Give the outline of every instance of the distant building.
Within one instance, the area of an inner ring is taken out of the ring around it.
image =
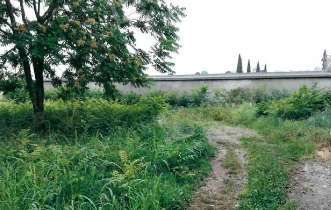
[[[331,72],[331,55],[328,55],[326,51],[326,49],[323,54],[322,63],[322,71],[325,72]]]

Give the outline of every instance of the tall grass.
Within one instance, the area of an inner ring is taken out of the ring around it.
[[[171,123],[171,119],[163,117],[163,123],[157,123],[158,116],[164,108],[164,104],[156,99],[150,99],[134,105],[121,105],[102,100],[72,101],[65,102],[61,101],[48,102],[46,106],[46,119],[51,123],[49,133],[35,133],[31,127],[31,113],[29,104],[17,104],[6,102],[0,104],[1,127],[0,156],[0,209],[137,209],[184,209],[191,198],[192,193],[203,177],[207,175],[210,169],[208,159],[213,153],[202,128],[192,123],[179,122]]]

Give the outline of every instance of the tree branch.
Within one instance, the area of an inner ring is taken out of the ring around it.
[[[38,0],[38,15],[40,15],[41,1],[42,0]]]
[[[0,18],[0,23],[3,24],[7,25],[9,28],[13,29],[10,23],[5,19],[1,17]]]
[[[21,12],[22,20],[25,25],[28,25],[28,21],[27,21],[25,13],[24,4],[23,0],[19,0],[20,4]]]
[[[10,2],[10,0],[5,0],[6,4],[6,9],[11,22],[11,23],[13,30],[16,26],[16,22],[14,14],[13,8]]]
[[[8,36],[10,34],[8,32],[0,28],[0,33],[1,31],[4,35]]]
[[[41,19],[40,18],[40,9],[38,8],[37,10],[36,0],[33,0],[33,6],[34,12],[36,16],[37,20]],[[38,3],[39,5],[40,0]]]
[[[55,1],[53,1],[50,5],[46,12],[44,14],[40,19],[41,24],[42,23],[46,22],[49,18],[51,18],[54,11],[58,6],[58,3]]]

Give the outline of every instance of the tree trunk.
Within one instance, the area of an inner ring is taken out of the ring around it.
[[[37,59],[33,58],[32,60],[34,69],[35,79],[35,88],[34,86],[35,97],[34,114],[35,126],[37,130],[42,130],[45,128],[44,109],[44,79],[43,75],[44,61],[43,59]]]

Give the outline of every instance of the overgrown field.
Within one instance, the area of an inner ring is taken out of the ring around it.
[[[210,168],[208,161],[213,155],[213,149],[208,143],[205,131],[216,122],[255,129],[261,137],[241,140],[249,155],[248,182],[241,196],[239,209],[295,209],[295,205],[287,200],[287,190],[289,178],[294,165],[301,159],[313,157],[315,149],[321,145],[331,144],[330,130],[331,126],[330,94],[325,91],[303,87],[300,91],[292,95],[282,92],[266,93],[260,90],[256,91],[235,90],[228,92],[209,93],[206,88],[182,96],[166,93],[155,93],[147,97],[142,97],[132,94],[120,97],[115,101],[104,100],[100,94],[86,97],[66,97],[53,93],[46,103],[46,130],[42,132],[35,132],[32,123],[31,105],[23,100],[15,100],[22,95],[11,95],[8,100],[0,102],[0,209],[153,209],[185,209],[202,179],[208,175]]]
[[[255,209],[273,210],[284,209],[297,209],[296,204],[288,200],[287,195],[287,190],[291,173],[295,165],[299,160],[314,158],[315,152],[317,148],[327,145],[331,145],[331,126],[330,93],[325,91],[303,87],[297,92],[292,95],[279,98],[273,98],[260,101],[256,103],[244,103],[223,105],[220,107],[210,106],[177,110],[174,118],[180,119],[185,118],[196,122],[201,121],[206,123],[218,121],[229,125],[247,127],[257,131],[260,135],[260,137],[242,140],[242,145],[247,150],[249,155],[248,174],[248,182],[246,187],[240,198],[240,205],[238,209],[246,210]]]
[[[192,191],[202,178],[208,174],[209,168],[208,159],[212,154],[213,150],[208,144],[203,129],[197,125],[178,122],[174,125],[165,118],[157,123],[158,116],[165,108],[165,103],[157,99],[151,98],[134,105],[123,105],[102,100],[72,101],[65,102],[61,101],[47,102],[46,118],[49,124],[49,130],[44,133],[35,133],[31,127],[31,112],[29,104],[15,104],[11,102],[1,102],[0,107],[1,142],[0,151],[0,209],[145,209],[183,209],[191,197]]]

